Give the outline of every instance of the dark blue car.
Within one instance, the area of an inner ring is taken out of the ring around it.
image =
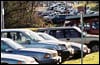
[[[35,58],[35,59],[39,64],[43,64],[48,63],[48,64],[59,63],[61,62],[61,57],[59,56],[58,55],[57,51],[45,49],[39,48],[25,48],[20,45],[19,44],[15,42],[10,39],[6,38],[1,38],[1,52],[6,53],[18,54],[28,56]]]

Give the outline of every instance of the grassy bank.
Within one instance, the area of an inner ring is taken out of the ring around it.
[[[87,55],[83,58],[83,64],[99,64],[99,52],[94,52],[96,53],[92,53]],[[81,64],[81,59],[76,59],[78,60],[71,60],[63,62],[62,64]]]

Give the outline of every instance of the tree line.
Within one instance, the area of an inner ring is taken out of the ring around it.
[[[4,7],[5,13],[4,18],[5,24],[5,28],[18,28],[33,27],[41,27],[46,23],[42,21],[45,21],[37,15],[35,9],[38,5],[38,1],[4,1]]]
[[[50,26],[54,26],[54,24],[52,24],[44,22],[43,18],[42,18],[38,16],[36,11],[35,10],[38,5],[39,7],[39,3],[41,2],[37,1],[3,1],[4,3],[4,9],[5,15],[4,16],[5,28],[21,28],[36,27],[43,27]],[[99,10],[99,5],[98,5],[94,8],[91,9],[93,10]],[[99,1],[95,2],[98,3],[98,2]]]

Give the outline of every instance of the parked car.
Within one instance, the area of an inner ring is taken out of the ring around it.
[[[36,61],[34,58],[27,56],[15,54],[3,53],[1,53],[1,64],[40,64],[37,62]]]
[[[58,55],[57,51],[53,50],[44,49],[40,48],[26,48],[19,44],[10,39],[6,38],[1,38],[1,52],[4,53],[9,53],[23,55],[33,57],[39,64],[43,64],[48,63],[46,64],[60,63],[61,61],[61,57],[59,56]]]
[[[47,21],[47,22],[52,21],[52,23],[56,23],[55,24],[59,23],[63,23],[65,20],[67,15],[65,14],[60,14],[59,12],[55,12],[53,13],[46,15],[48,16],[43,16],[43,19]]]
[[[49,8],[48,6],[48,10],[59,11],[57,12],[65,13],[66,9],[66,7],[64,3],[53,3]]]
[[[54,43],[49,42],[51,43],[47,42],[45,41],[47,40],[45,40],[37,34],[37,33],[27,29],[2,29],[1,32],[1,37],[7,38],[11,38],[12,39],[16,42],[24,46],[24,47],[31,48],[44,48],[48,49],[55,50],[59,53],[57,54],[62,57],[62,60],[66,59],[71,55],[69,54],[73,54],[71,53],[70,52],[67,48],[65,44],[60,44],[52,42]]]
[[[66,19],[67,15],[65,14],[60,14],[56,15],[53,19],[52,17],[52,20],[54,24],[64,23]]]
[[[48,34],[40,32],[38,32],[38,35],[42,37],[49,42],[57,42],[61,44],[66,44],[67,47],[70,51],[70,48],[73,48],[74,52],[71,56],[74,57],[78,58],[77,57],[77,56],[81,57],[81,51],[82,51],[84,56],[89,53],[90,53],[90,49],[84,44],[83,45],[83,51],[81,48],[81,44],[74,42],[65,41],[67,42],[63,41],[61,41],[54,37]]]
[[[69,26],[67,27],[58,27],[44,28],[40,28],[36,31],[41,32],[45,32],[59,39],[59,40],[66,41],[66,39],[70,39],[71,42],[83,43],[87,45],[89,49],[90,47],[91,51],[92,52],[100,50],[99,49],[99,35],[94,35],[88,34],[84,32],[81,32],[83,31],[79,28],[75,26]],[[83,39],[81,39],[81,35],[83,34]]]

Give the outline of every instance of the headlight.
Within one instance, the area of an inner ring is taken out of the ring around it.
[[[70,48],[71,46],[71,42],[68,42],[65,44],[67,48]]]
[[[74,55],[74,49],[72,48],[68,48],[68,49],[72,55],[73,53]]]
[[[45,53],[44,58],[50,58],[50,54],[46,54]]]
[[[71,48],[71,45],[66,45],[67,48]]]
[[[87,47],[84,47],[83,50],[85,52],[89,51],[88,50]]]
[[[59,55],[57,53],[53,53],[52,56],[55,57]]]
[[[87,46],[85,47],[83,47],[83,51],[86,53],[90,53],[91,51]]]

